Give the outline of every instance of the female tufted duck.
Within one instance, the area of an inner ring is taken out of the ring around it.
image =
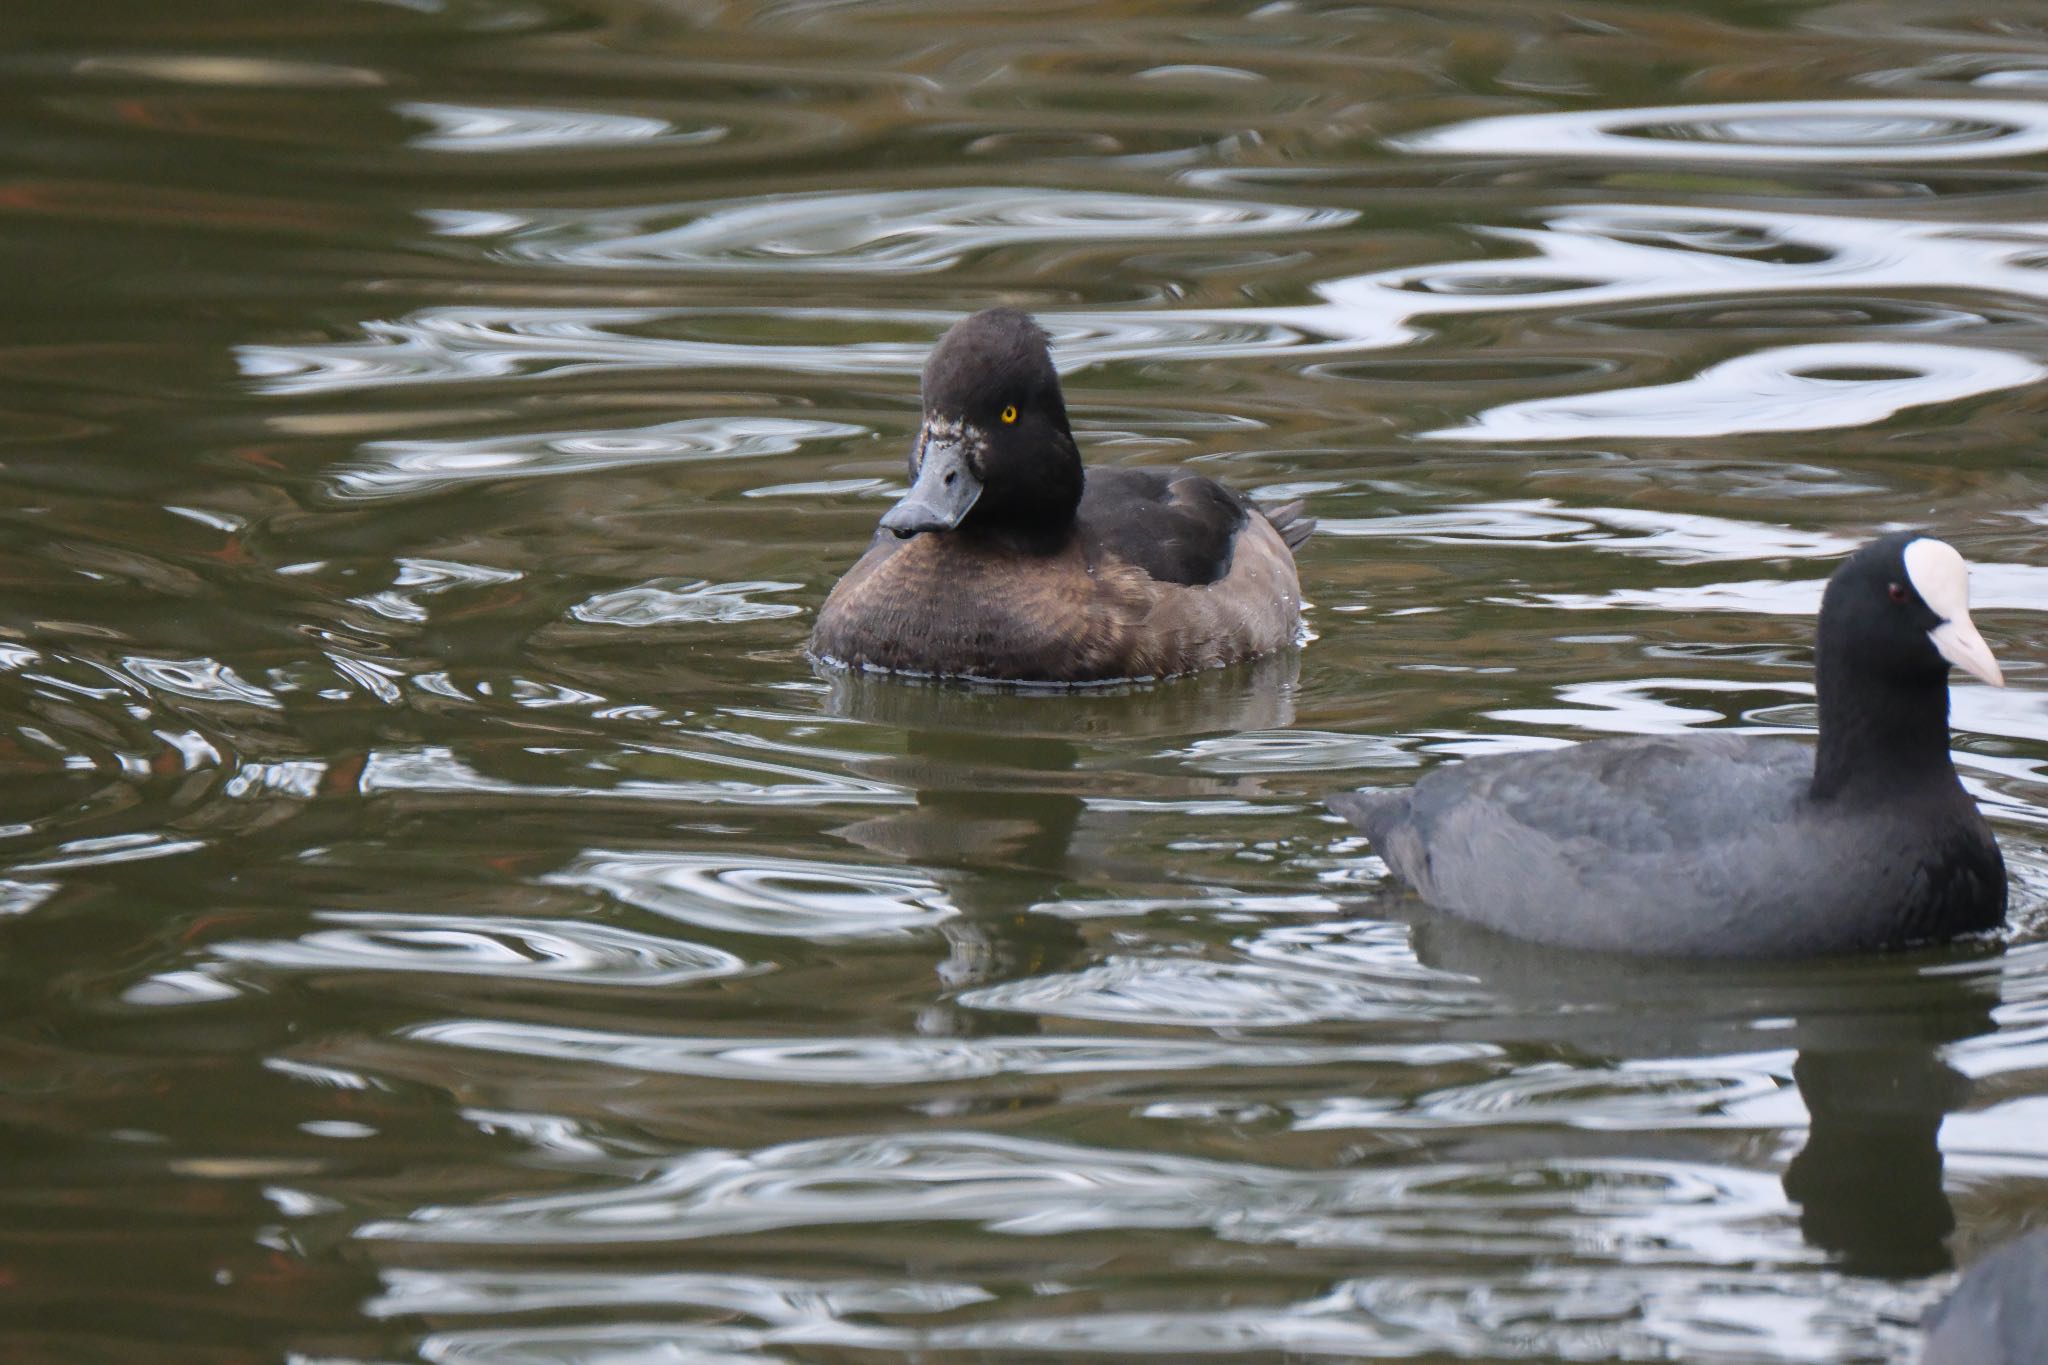
[[[945,677],[1066,684],[1169,676],[1247,659],[1292,644],[1299,628],[1300,591],[1292,553],[1315,528],[1298,503],[1268,509],[1192,470],[1145,468],[1083,470],[1045,334],[1027,314],[999,307],[964,318],[944,335],[923,369],[923,424],[911,456],[912,488],[883,516],[875,542],[835,587],[819,614],[810,648],[828,663]]]

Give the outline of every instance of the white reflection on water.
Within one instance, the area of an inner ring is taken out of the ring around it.
[[[592,985],[671,987],[753,971],[745,960],[729,952],[689,942],[574,920],[328,911],[312,916],[322,926],[290,939],[240,939],[209,945],[210,961],[195,969],[216,978],[240,968],[330,973],[432,973]]]
[[[1323,1022],[1408,1021],[1483,1015],[1491,1000],[1456,976],[1419,969],[1399,927],[1394,925],[1375,956],[1310,965],[1216,962],[1180,957],[1115,957],[1072,972],[1013,980],[961,993],[959,1004],[983,1010],[1154,1027],[1267,1028]]]
[[[1725,517],[1637,508],[1566,506],[1548,498],[1469,504],[1437,511],[1370,518],[1321,518],[1318,535],[1396,539],[1443,545],[1478,544],[1592,548],[1611,553],[1646,556],[1671,565],[1766,559],[1814,559],[1845,555],[1861,542],[1847,537]]]
[[[1635,609],[1682,615],[1700,611],[1725,611],[1756,615],[1817,615],[1825,579],[1792,580],[1759,580],[1640,588],[1620,587],[1597,593],[1536,593],[1521,597],[1492,600],[1568,610]],[[1970,568],[1970,599],[1972,611],[2048,611],[2048,567],[2005,563],[1973,563]]]
[[[590,851],[565,870],[541,878],[546,883],[600,892],[630,905],[702,927],[742,933],[797,936],[814,939],[887,936],[930,927],[958,913],[937,884],[914,870],[763,856],[651,852]]]
[[[2043,367],[2010,352],[1973,347],[1892,342],[1835,342],[1774,348],[1730,359],[1681,382],[1511,403],[1487,411],[1465,425],[1420,433],[1424,438],[1462,441],[1521,442],[1616,437],[1705,437],[1757,432],[1808,431],[1873,424],[1911,407],[1959,399],[2033,383],[2048,374]]]
[[[1652,302],[1764,296],[1959,291],[2048,302],[2048,228],[2002,223],[1937,222],[1750,210],[1609,204],[1579,206],[1554,213],[1541,228],[1481,228],[1481,234],[1533,254],[1410,265],[1326,280],[1314,286],[1320,303],[1277,307],[1043,313],[1063,369],[1110,361],[1322,356],[1398,346],[1418,338],[1422,318],[1565,310],[1579,316]],[[589,367],[757,367],[818,374],[916,373],[930,342],[866,339],[915,325],[935,336],[958,315],[934,310],[822,308],[776,311],[838,335],[816,344],[760,343],[642,334],[649,330],[719,327],[738,313],[679,308],[572,308],[447,306],[363,324],[364,340],[304,345],[245,345],[236,349],[243,374],[262,392],[282,394],[570,372]],[[1862,392],[1877,417],[1890,413],[1884,382],[1866,378]],[[1997,372],[2020,384],[2034,371],[2015,356]],[[1910,392],[1927,392],[1911,362],[1902,378]],[[1881,355],[1859,363],[1887,367]]]
[[[920,1281],[898,1283],[874,1280],[813,1280],[739,1274],[687,1273],[621,1275],[616,1272],[484,1270],[447,1272],[395,1269],[383,1272],[384,1292],[365,1305],[365,1313],[380,1319],[424,1313],[445,1314],[523,1312],[608,1305],[689,1306],[714,1309],[774,1324],[828,1322],[847,1314],[942,1312],[995,1297],[977,1286]]]
[[[1858,1360],[1888,1358],[1886,1322],[1910,1320],[1918,1304],[1881,1283],[1828,1277],[1830,1294],[1798,1300],[1785,1295],[1781,1273],[1728,1269],[1682,1274],[1630,1266],[1601,1272],[1546,1269],[1513,1279],[1489,1274],[1389,1274],[1344,1281],[1313,1300],[1259,1306],[1153,1311],[1058,1310],[1036,1304],[1028,1315],[929,1326],[886,1324],[824,1317],[788,1323],[729,1322],[715,1300],[702,1310],[712,1322],[620,1321],[591,1326],[438,1330],[422,1340],[421,1358],[445,1365],[754,1365],[780,1346],[807,1353],[827,1346],[906,1359],[1447,1359],[1522,1360],[1659,1359],[1744,1363],[1762,1359],[1835,1365],[1849,1348]],[[1038,1286],[1042,1296],[1088,1298],[1067,1285]],[[1214,1286],[1213,1297],[1230,1298],[1234,1282]]]
[[[821,771],[754,757],[703,750],[689,752],[658,750],[639,745],[630,752],[683,767],[704,767],[721,776],[704,780],[625,777],[602,785],[532,784],[484,773],[444,745],[426,745],[408,749],[377,749],[368,754],[357,786],[365,796],[401,792],[467,794],[548,803],[568,799],[755,805],[866,804],[909,805],[916,797],[896,786],[843,773]],[[600,761],[609,771],[615,755],[606,755]]]
[[[513,1021],[452,1020],[402,1029],[404,1037],[436,1045],[665,1074],[778,1084],[913,1085],[1005,1075],[1061,1076],[1248,1068],[1391,1065],[1436,1067],[1493,1058],[1500,1050],[1487,1043],[1434,1043],[1358,1045],[1248,1042],[1240,1039],[1196,1039],[1087,1036],[714,1038],[632,1033]]]
[[[753,271],[776,268],[844,272],[904,273],[945,270],[972,254],[1002,247],[1070,242],[1223,238],[1344,226],[1359,218],[1355,210],[1039,188],[974,187],[954,189],[869,191],[755,196],[736,200],[633,207],[601,211],[545,210],[485,215],[438,210],[433,221],[448,235],[505,239],[499,251],[509,258],[564,266]]]
[[[517,582],[524,576],[521,572],[450,560],[400,557],[393,560],[397,572],[391,589],[346,599],[388,620],[415,623],[426,622],[430,609],[418,599],[458,590]]]
[[[799,590],[802,584],[777,581],[751,581],[724,583],[670,578],[653,580],[636,586],[598,594],[570,608],[570,615],[584,623],[631,628],[698,622],[734,623],[799,615],[803,608],[795,604],[752,600],[758,595]]]
[[[1391,140],[1404,152],[1537,157],[1621,157],[1650,160],[1799,162],[1828,164],[1931,163],[2031,156],[2048,150],[2048,104],[1972,99],[1869,99],[1773,101],[1540,113],[1483,118]]]
[[[690,145],[717,141],[729,131],[717,125],[685,130],[662,118],[585,110],[466,105],[424,101],[400,101],[395,107],[400,114],[432,124],[433,131],[410,138],[410,145],[420,150],[459,152],[502,152],[644,144],[656,142]]]
[[[934,1131],[803,1140],[750,1152],[703,1150],[668,1158],[614,1156],[616,1183],[561,1193],[419,1208],[402,1218],[370,1221],[356,1231],[361,1240],[443,1244],[619,1244],[726,1237],[774,1229],[887,1223],[962,1222],[1010,1235],[1039,1236],[1113,1228],[1208,1228],[1222,1240],[1527,1255],[1573,1254],[1590,1234],[1615,1254],[1680,1264],[1809,1261],[1817,1256],[1783,1235],[1784,1201],[1777,1175],[1726,1167],[1637,1159],[1577,1161],[1553,1157],[1521,1164],[1436,1162],[1410,1167],[1307,1171],[966,1131]]]
[[[636,429],[555,431],[459,440],[424,439],[365,443],[356,458],[332,470],[333,493],[343,499],[373,499],[424,494],[470,482],[580,473],[624,467],[745,459],[792,453],[808,441],[859,436],[867,429],[845,423],[784,417],[728,416],[679,420]]]
[[[1510,1075],[1491,1077],[1468,1084],[1443,1086],[1410,1103],[1395,1105],[1368,1097],[1341,1095],[1290,1104],[1291,1126],[1298,1131],[1417,1129],[1435,1131],[1447,1127],[1549,1124],[1600,1131],[1748,1130],[1785,1132],[1806,1126],[1808,1115],[1792,1082],[1793,1052],[1776,1052],[1749,1057],[1660,1060],[1622,1059],[1603,1066],[1556,1062],[1522,1066]]]
[[[133,655],[121,659],[122,667],[137,680],[153,690],[193,700],[254,706],[269,710],[282,709],[282,703],[273,693],[239,676],[233,668],[213,658],[167,659]]]

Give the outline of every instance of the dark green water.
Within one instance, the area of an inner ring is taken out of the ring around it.
[[[0,1356],[19,1362],[785,1362],[1283,1359],[1873,1361],[1909,1358],[1917,1314],[1962,1263],[2048,1215],[2048,474],[2048,20],[2037,3],[848,4],[582,0],[22,0],[0,17],[0,260],[0,1011]],[[2014,686],[1956,688],[1957,757],[1995,822],[2015,878],[2014,929],[1999,942],[1861,963],[1694,969],[1560,957],[1462,932],[1409,908],[1318,799],[1480,750],[1699,725],[1810,728],[1809,616],[1834,555],[1897,524],[1932,525],[1974,561],[1978,616]],[[1097,464],[1191,462],[1264,497],[1306,496],[1324,531],[1301,558],[1315,640],[1295,658],[1142,691],[1075,698],[985,696],[819,677],[801,652],[813,612],[901,483],[922,352],[953,317],[996,301],[1033,308],[1055,332],[1085,450]]]

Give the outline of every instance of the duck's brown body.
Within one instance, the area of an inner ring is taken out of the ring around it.
[[[1304,539],[1313,524],[1300,518],[1298,505],[1262,512],[1200,475],[1181,470],[1093,472],[1071,532],[1050,549],[1030,548],[1013,538],[950,532],[899,539],[884,532],[834,589],[820,613],[811,648],[833,663],[938,676],[1068,684],[1169,676],[1236,662],[1289,646],[1299,631],[1300,588],[1288,539]],[[1198,480],[1211,524],[1199,555],[1158,515],[1191,510],[1182,489]]]

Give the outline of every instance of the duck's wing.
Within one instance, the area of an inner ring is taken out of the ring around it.
[[[1241,495],[1203,475],[1185,469],[1113,468],[1089,471],[1077,517],[1094,558],[1104,553],[1136,568],[1157,582],[1200,587],[1218,582],[1230,573],[1240,534],[1256,509]]]

